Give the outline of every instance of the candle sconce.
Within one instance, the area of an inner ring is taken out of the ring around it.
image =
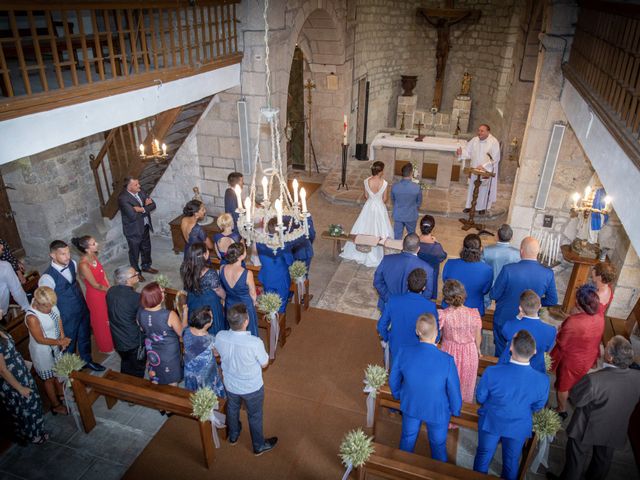
[[[605,196],[603,200],[597,193],[602,187],[598,186],[595,189],[587,185],[582,196],[576,191],[572,196],[572,205],[570,211],[570,217],[578,219],[577,235],[571,244],[571,250],[581,257],[596,259],[600,255],[601,249],[598,240],[599,231],[607,220],[597,222],[595,227],[590,219],[592,214],[601,215],[608,215],[612,209],[611,204],[612,200],[610,196]]]
[[[596,189],[593,189],[589,186],[587,186],[582,196],[576,191],[572,196],[573,203],[570,212],[572,218],[580,217],[585,220],[588,218],[591,213],[603,214],[606,215],[611,212],[611,196],[605,196],[604,201],[605,204],[603,209],[593,207],[594,198],[595,198]]]

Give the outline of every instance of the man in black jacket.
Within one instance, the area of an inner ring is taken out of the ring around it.
[[[140,294],[136,292],[135,288],[139,281],[137,272],[131,266],[122,266],[117,268],[114,275],[115,285],[110,288],[106,295],[106,299],[110,329],[115,348],[121,359],[121,372],[127,374],[143,378],[145,373],[146,357],[142,348],[143,343],[142,334],[137,322],[137,313],[140,303]]]
[[[123,232],[128,242],[130,264],[138,273],[140,281],[144,281],[141,271],[153,274],[159,273],[157,269],[152,268],[150,232],[153,232],[150,212],[156,209],[156,204],[146,193],[142,191],[138,179],[127,177],[125,181],[123,191],[118,197],[119,207],[122,217]],[[141,256],[141,268],[137,264]]]
[[[559,477],[549,472],[546,477],[553,479],[577,480],[583,478],[584,463],[592,451],[591,461],[584,476],[588,480],[604,480],[607,476],[615,449],[624,447],[626,440],[630,417],[640,398],[640,372],[629,368],[633,361],[633,350],[629,341],[618,334],[607,343],[604,356],[605,362],[603,369],[584,376],[571,390],[569,399],[576,409],[567,430],[566,462],[563,472]]]

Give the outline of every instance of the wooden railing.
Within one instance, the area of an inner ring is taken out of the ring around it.
[[[0,103],[0,120],[43,110],[56,106],[66,105],[151,85],[155,82],[165,82],[239,62],[243,56],[238,50],[238,41],[236,7],[240,0],[199,0],[192,6],[188,0],[86,1],[70,0],[63,2],[25,0],[0,3],[0,88],[3,99]]]
[[[640,146],[638,142],[640,135],[640,6],[600,1],[582,1],[574,40],[571,48],[570,59],[563,69],[565,75],[595,111],[630,158],[640,167]]]

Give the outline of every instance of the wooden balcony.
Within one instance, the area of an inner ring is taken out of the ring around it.
[[[569,60],[563,69],[565,75],[607,127],[610,132],[639,169],[640,166],[640,5],[624,4],[601,1],[590,0],[581,2],[578,22]]]
[[[188,0],[77,1],[68,0],[64,3],[55,1],[12,1],[0,3],[0,121],[142,88],[205,72],[240,62],[243,54],[238,51],[238,41],[236,8],[241,0],[198,0],[193,7]]]

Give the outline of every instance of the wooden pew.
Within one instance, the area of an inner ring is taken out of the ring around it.
[[[208,468],[212,468],[215,457],[215,450],[212,434],[212,421],[201,422],[191,415],[192,411],[191,403],[189,398],[192,392],[172,385],[157,385],[147,380],[113,371],[108,369],[103,377],[91,375],[78,370],[71,374],[72,387],[84,429],[87,434],[96,426],[96,420],[91,407],[100,396],[104,396],[109,410],[120,400],[162,411],[166,411],[198,422],[203,450],[205,463]],[[220,399],[218,411],[226,412],[226,403],[225,399]],[[221,431],[223,438],[226,438],[226,429]]]
[[[371,475],[392,480],[422,480],[426,479],[441,480],[461,479],[476,480],[492,478],[499,478],[494,476],[484,474],[470,470],[448,463],[437,461],[422,455],[417,455],[374,442],[374,452],[363,466],[358,469],[358,480],[365,480]]]
[[[400,402],[394,398],[388,385],[386,383],[380,390],[376,397],[372,435],[375,437],[377,419],[379,418],[382,408],[388,408],[400,410]],[[458,426],[478,431],[478,404],[463,403],[460,416],[456,417],[452,416],[450,422]],[[525,443],[521,457],[518,478],[520,480],[524,480],[527,472],[534,457],[537,444],[537,437],[534,433]],[[404,477],[389,477],[392,478],[406,478]],[[442,477],[432,477],[435,478],[444,478]],[[406,477],[410,479],[415,477]]]

